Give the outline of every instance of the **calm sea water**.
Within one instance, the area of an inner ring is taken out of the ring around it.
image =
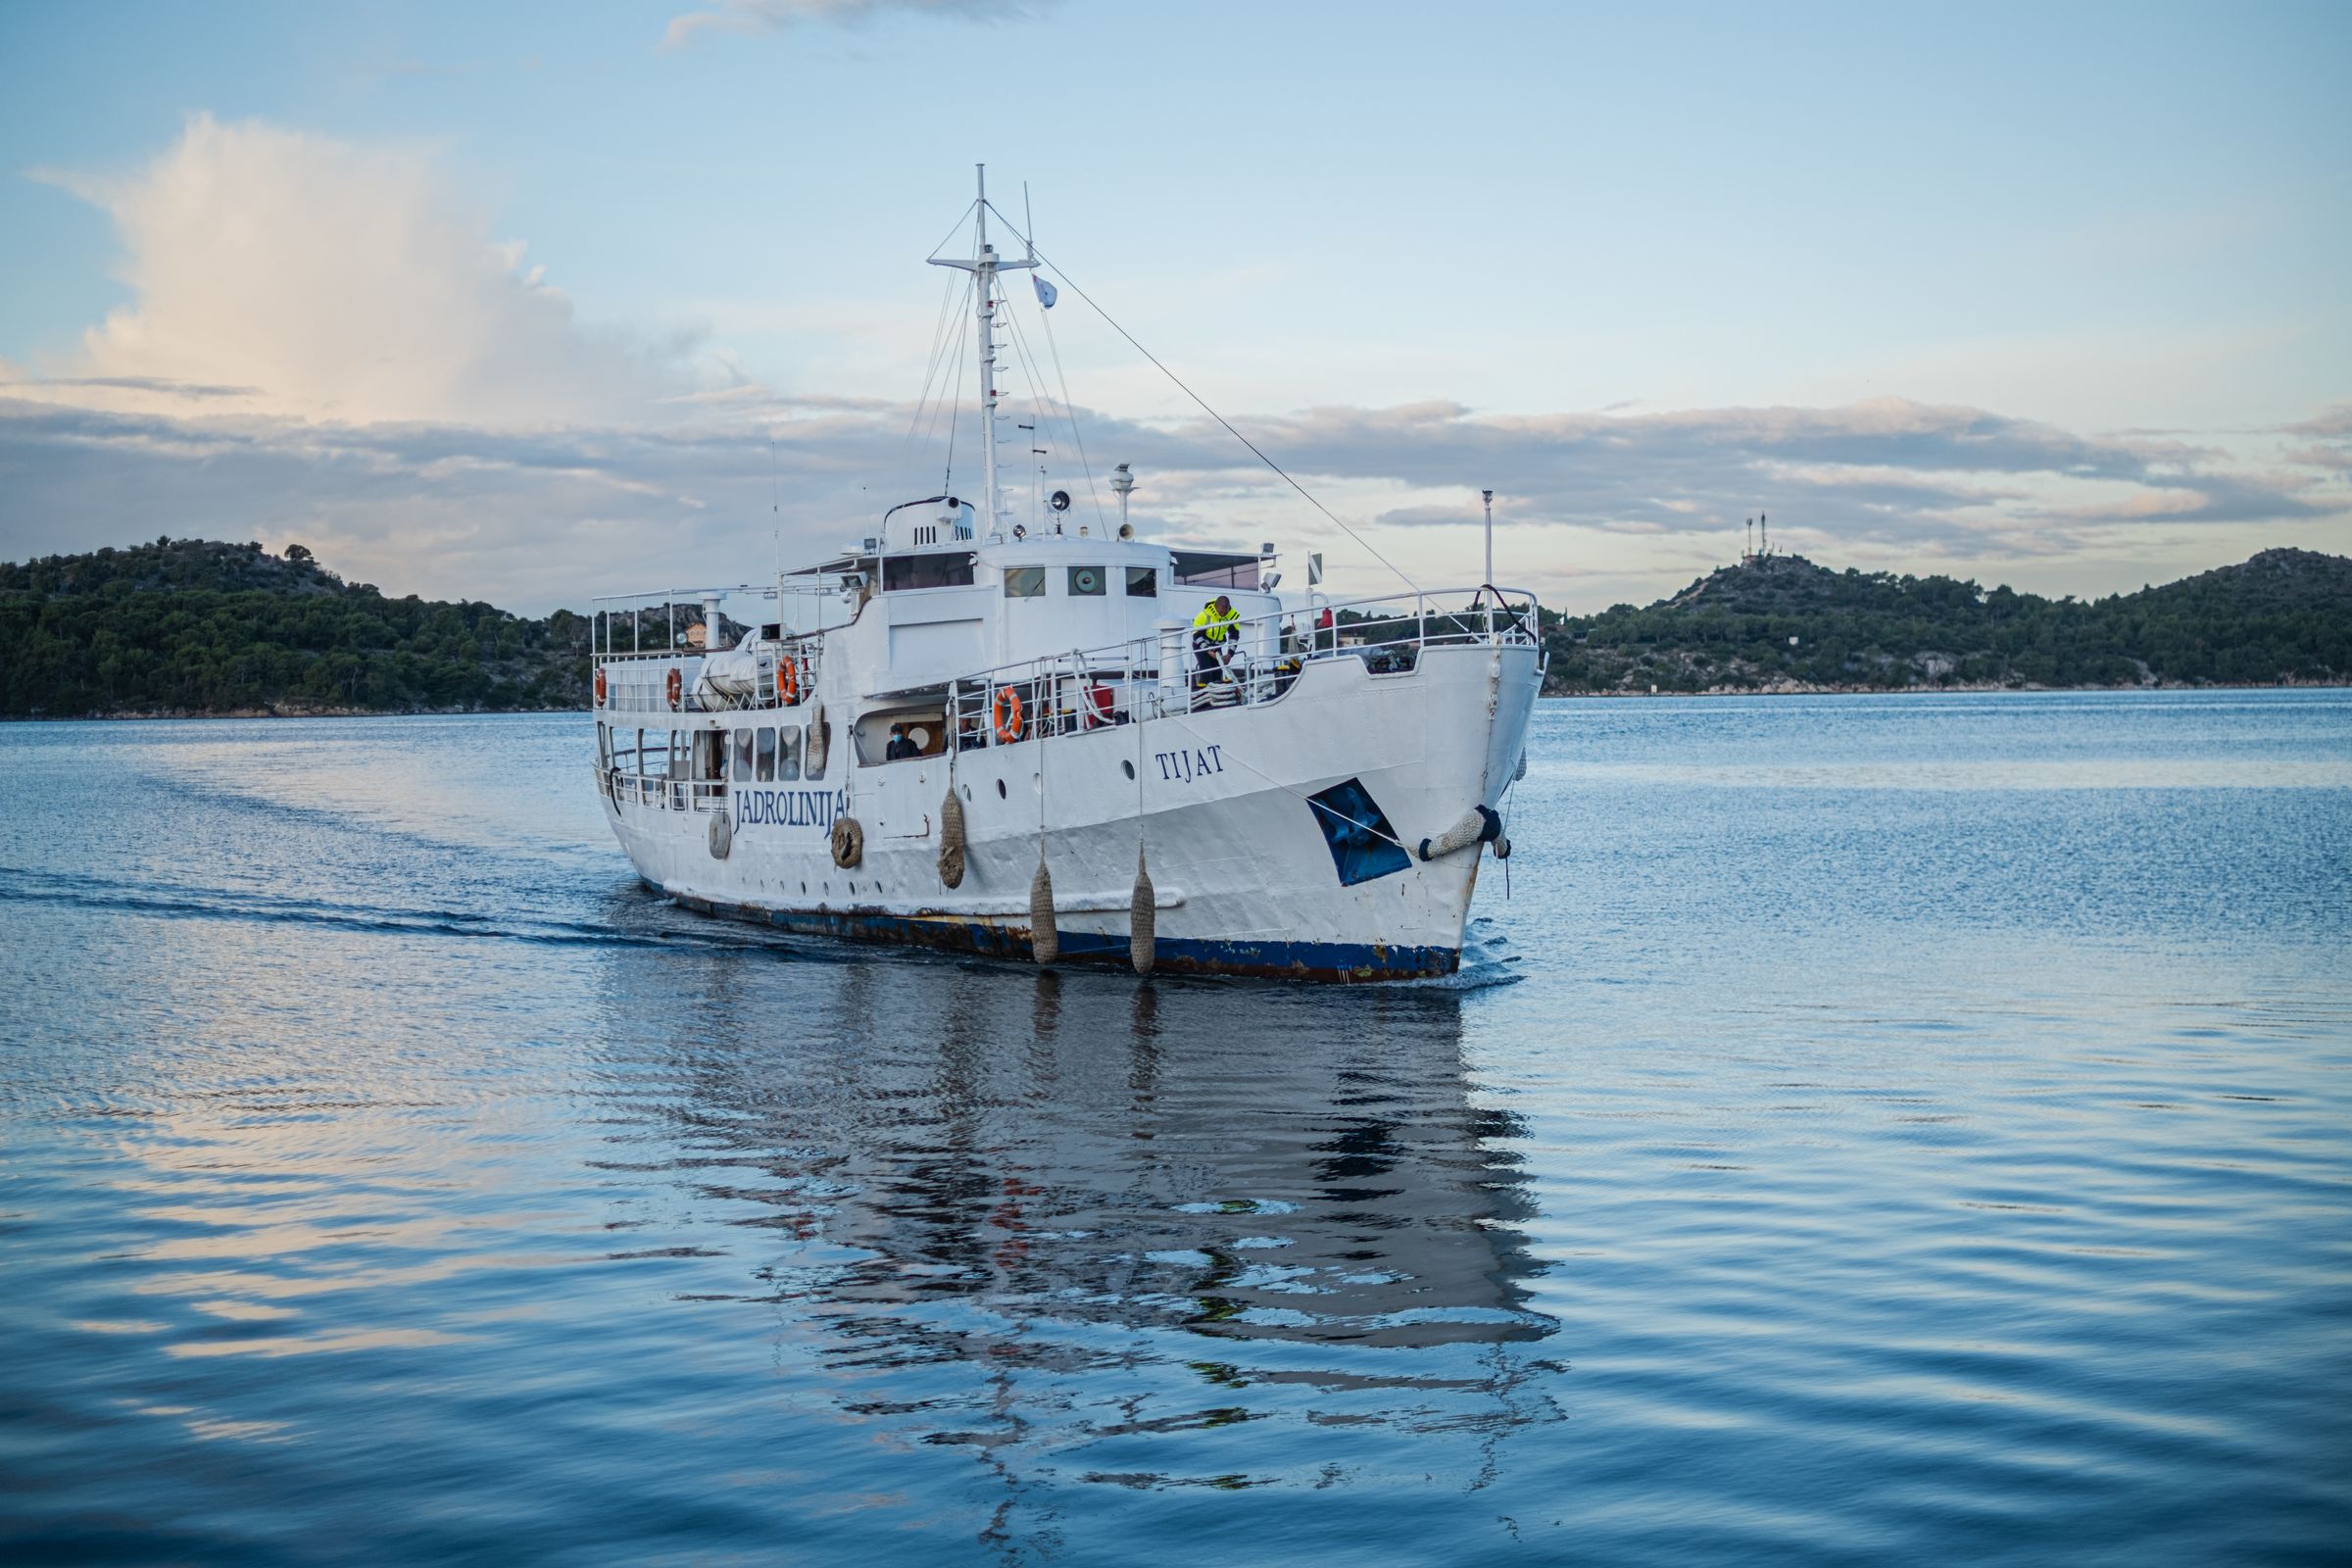
[[[0,1550],[12,1560],[1160,1562],[2324,1561],[2352,1543],[2352,694],[2273,694],[1547,703],[1511,813],[1519,855],[1481,886],[1479,954],[1462,983],[1343,992],[1047,972],[778,940],[672,911],[634,885],[596,814],[580,717],[0,727]]]

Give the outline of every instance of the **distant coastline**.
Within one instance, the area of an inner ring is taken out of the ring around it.
[[[1752,698],[1838,696],[2034,695],[2211,692],[2215,693],[2352,689],[2352,678],[2316,681],[2261,683],[2176,682],[2118,686],[2086,685],[2057,687],[2033,685],[1954,684],[1930,687],[1822,686],[1793,685],[1752,688],[1713,688],[1694,691],[1547,690],[1540,695],[1543,701]],[[588,712],[586,703],[571,706],[528,709],[421,708],[412,709],[306,709],[293,706],[209,711],[149,710],[0,716],[0,723],[170,722],[225,720],[482,716],[546,716]]]
[[[1948,578],[1836,572],[1795,556],[1751,556],[1643,609],[1623,604],[1593,615],[1544,614],[1547,697],[1813,696],[1913,692],[2263,690],[2352,686],[2352,560],[2300,550],[2267,550],[2234,566],[2099,601],[2053,600]],[[587,710],[591,620],[566,610],[533,620],[483,603],[387,599],[373,585],[345,583],[298,545],[277,557],[249,544],[162,539],[148,545],[0,565],[0,718],[56,720],[416,716]]]
[[[1543,692],[1541,702],[1689,699],[1877,696],[2135,694],[2197,692],[2217,693],[2352,689],[2352,680],[2336,680],[2257,684],[2231,683],[2168,683],[2132,686],[2007,686],[1987,684],[1897,688],[1859,686],[1718,688],[1695,691],[1566,690]],[[260,709],[208,711],[125,711],[0,716],[0,724],[198,722],[264,719],[280,720],[475,716],[552,716],[589,711],[584,704],[571,707],[489,710],[455,708],[383,710],[348,709]]]
[[[1545,614],[1546,695],[1603,695],[2250,688],[2352,685],[2352,559],[2279,548],[2180,581],[2094,601],[2057,600],[1947,577],[1833,571],[1797,556],[1751,555],[1646,608],[1620,605],[1594,615]]]

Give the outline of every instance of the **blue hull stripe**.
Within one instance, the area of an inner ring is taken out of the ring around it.
[[[1458,948],[1284,941],[1211,941],[1161,937],[1155,943],[1154,971],[1334,981],[1378,981],[1445,976],[1458,971]],[[769,925],[794,933],[965,953],[1008,960],[1035,961],[1027,931],[957,917],[914,917],[860,910],[779,910],[677,894],[676,903],[699,912]],[[1064,929],[1059,935],[1062,961],[1126,968],[1130,962],[1129,938]]]

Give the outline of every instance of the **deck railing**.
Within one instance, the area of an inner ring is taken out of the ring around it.
[[[961,749],[1000,745],[1216,708],[1261,706],[1282,700],[1309,664],[1357,659],[1376,676],[1410,672],[1426,649],[1452,646],[1540,646],[1538,606],[1532,593],[1484,587],[1341,601],[1236,620],[1215,643],[1197,639],[1192,625],[1167,621],[1153,634],[1103,647],[1033,658],[966,674],[949,683],[947,703],[950,740]],[[798,695],[813,691],[820,669],[818,637],[793,636],[756,650],[757,680],[750,696],[706,704],[698,690],[708,654],[673,649],[600,653],[597,665],[608,681],[602,710],[610,714],[765,710],[784,708],[777,668],[790,660]],[[673,668],[679,676],[679,701],[671,705],[665,676]],[[658,666],[665,677],[650,681],[624,678]]]
[[[751,694],[708,703],[698,689],[708,654],[698,651],[625,653],[597,656],[598,666],[607,672],[608,684],[603,710],[608,712],[746,711],[786,708],[778,678],[778,667],[790,660],[794,668],[793,690],[804,695],[812,689],[821,663],[814,638],[795,637],[755,650],[756,674]],[[680,699],[674,710],[668,700],[665,681],[633,681],[622,678],[638,668],[662,668],[675,666],[680,672]]]
[[[1419,592],[1280,612],[1230,622],[1217,641],[1196,638],[1194,626],[1167,622],[1152,637],[1016,662],[960,677],[949,686],[951,743],[966,751],[1224,707],[1256,707],[1280,701],[1311,663],[1359,659],[1374,675],[1404,674],[1416,668],[1423,649],[1449,646],[1540,646],[1539,611],[1533,594],[1486,587],[1446,593]],[[1470,605],[1449,611],[1438,602],[1466,594]]]

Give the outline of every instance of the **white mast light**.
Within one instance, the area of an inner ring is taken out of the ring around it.
[[[1481,490],[1485,511],[1485,572],[1482,585],[1493,586],[1494,577],[1493,554],[1492,516],[1493,488]]]
[[[1118,537],[1128,539],[1133,537],[1133,530],[1128,516],[1129,497],[1136,483],[1128,463],[1121,462],[1116,467],[1111,477],[1110,483],[1119,501],[1121,519]]]

